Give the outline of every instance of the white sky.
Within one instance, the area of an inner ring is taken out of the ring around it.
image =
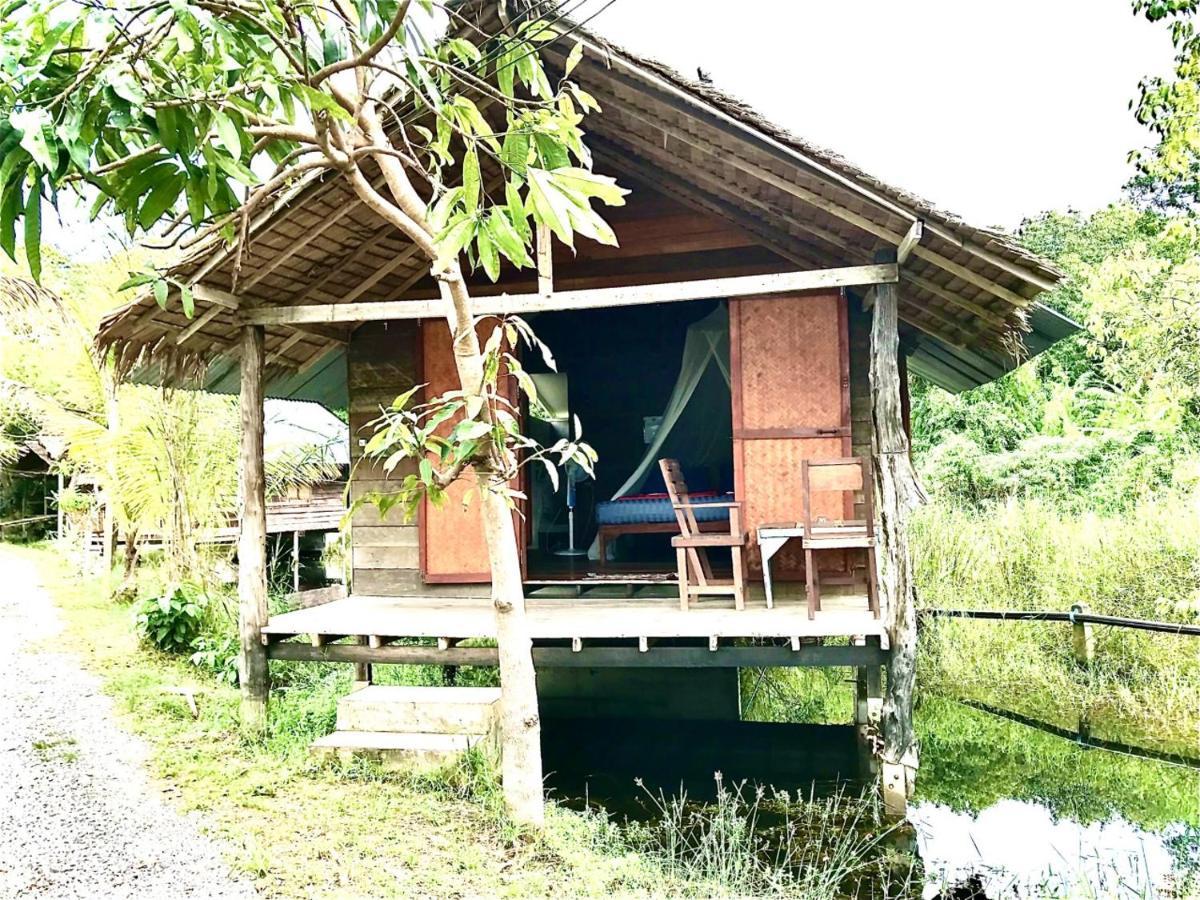
[[[1149,141],[1149,133],[1135,122],[1128,105],[1142,76],[1169,71],[1172,53],[1167,31],[1132,15],[1129,0],[905,0],[614,0],[563,0],[577,20],[600,11],[589,27],[627,49],[665,62],[692,78],[702,66],[715,83],[798,135],[841,154],[875,176],[919,195],[975,224],[1015,228],[1024,217],[1049,209],[1094,210],[1117,198],[1130,174],[1127,153]],[[48,221],[47,236],[70,252],[94,255],[112,243],[97,240],[97,229],[75,213],[64,228]]]
[[[833,0],[617,0],[590,24],[593,29],[626,49],[661,60],[694,79],[699,65],[721,86],[799,136],[838,152],[879,178],[923,196],[975,224],[1013,228],[1025,217],[1050,208],[1090,211],[1118,198],[1130,171],[1125,159],[1131,150],[1149,142],[1149,133],[1135,122],[1128,105],[1142,76],[1168,72],[1173,55],[1166,29],[1133,16],[1129,0]],[[601,8],[605,0],[587,0],[589,13]]]

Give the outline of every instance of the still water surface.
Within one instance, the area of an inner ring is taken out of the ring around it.
[[[910,808],[911,837],[924,869],[924,897],[969,896],[968,884],[990,897],[1117,897],[1200,896],[1200,772],[1186,767],[1081,747],[1074,742],[947,701],[923,704],[917,713],[922,752],[917,794]],[[680,792],[701,803],[712,795],[714,770],[722,769],[727,784],[742,781],[773,785],[800,795],[848,784],[856,768],[853,734],[850,729],[802,725],[647,723],[598,724],[593,733],[576,721],[566,729],[547,721],[546,760],[552,786],[566,799],[584,797],[616,814],[644,819],[651,812],[633,778],[642,778],[652,791]],[[746,751],[751,747],[768,748],[759,757]]]

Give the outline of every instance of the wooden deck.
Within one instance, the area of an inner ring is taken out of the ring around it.
[[[717,642],[729,638],[806,639],[850,636],[877,639],[886,650],[887,638],[882,620],[871,617],[865,595],[825,593],[822,610],[810,621],[802,594],[778,597],[774,609],[767,609],[762,593],[750,594],[746,610],[734,610],[727,598],[707,598],[686,612],[679,608],[677,595],[668,588],[648,589],[631,598],[620,596],[619,585],[609,591],[581,597],[552,595],[565,592],[552,588],[535,591],[526,604],[531,636],[536,640],[591,640],[699,638]],[[433,597],[394,597],[351,595],[345,599],[272,617],[262,631],[270,643],[306,635],[315,646],[341,638],[364,638],[376,645],[394,638],[437,638],[452,641],[495,638],[495,620],[490,601],[485,598]]]

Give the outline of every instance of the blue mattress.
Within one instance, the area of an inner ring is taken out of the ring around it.
[[[675,517],[670,500],[666,495],[655,494],[627,497],[597,503],[595,510],[596,520],[599,525],[615,525],[675,522]],[[695,519],[700,522],[728,520],[729,512],[728,508],[705,509],[699,508],[694,510]],[[700,505],[707,503],[724,503],[732,501],[732,495],[710,492],[706,494],[692,494],[690,499],[693,504]]]

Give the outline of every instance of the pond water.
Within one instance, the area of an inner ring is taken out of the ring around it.
[[[917,722],[922,746],[921,767],[906,837],[924,869],[923,891],[913,897],[1200,897],[1200,771],[1080,746],[1071,741],[947,701],[922,703]],[[600,805],[616,815],[645,820],[659,809],[646,796],[684,792],[700,804],[713,798],[713,771],[723,770],[725,783],[769,784],[797,795],[827,794],[839,788],[860,789],[852,730],[838,727],[754,723],[574,722],[568,728],[546,722],[546,759],[551,785],[561,798]],[[766,748],[756,756],[747,749]]]

